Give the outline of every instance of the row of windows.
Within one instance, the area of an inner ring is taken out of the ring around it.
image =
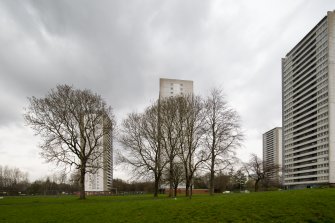
[[[295,166],[299,166],[303,165],[310,164],[317,162],[317,160],[309,160],[301,162],[295,163],[292,163],[293,161],[295,160],[291,159],[287,159],[287,160],[285,159],[284,161],[285,165],[286,163],[285,168],[287,168]],[[329,160],[328,155],[327,157],[323,157],[318,159],[318,162],[328,161]],[[293,164],[287,164],[288,162]]]
[[[310,152],[315,151],[315,148],[313,151],[313,148],[306,150],[299,151],[301,152],[294,151],[294,149],[286,149],[285,152],[286,156],[285,154],[285,158],[288,158],[294,156],[294,154],[306,153]],[[328,143],[327,143],[317,146],[317,150],[320,151],[324,149],[328,149],[329,148]]]
[[[318,155],[319,156],[324,155],[329,153],[329,151],[327,150],[323,151],[317,153]]]
[[[320,62],[326,58],[325,56],[327,56],[328,50],[327,38],[326,38],[321,41],[318,41],[317,44],[316,53],[315,57],[318,58],[317,62]],[[291,68],[289,72],[285,71],[284,70],[283,86],[285,86],[289,83],[293,83],[292,82],[293,75],[289,75],[287,74],[292,74],[292,71]],[[302,65],[299,63],[297,64],[293,64],[296,65]],[[310,55],[309,55],[305,57],[310,57]]]
[[[293,167],[293,164],[289,164],[285,165],[285,171],[286,173],[295,172],[296,169],[292,169],[291,167]],[[327,163],[321,163],[323,164],[319,164],[318,163],[317,168],[319,168],[329,167],[329,164]],[[312,167],[314,166],[309,166]]]
[[[321,70],[317,72],[318,76],[319,76],[316,81],[319,83],[317,86],[317,88],[319,88],[323,86],[326,86],[328,82],[328,75],[327,70],[328,72],[328,67],[326,66],[323,67],[319,65],[317,69],[321,69]],[[293,103],[291,102],[293,93],[293,91],[292,93],[293,87],[292,86],[285,90],[284,91],[284,110],[286,113],[286,109],[290,107]],[[324,82],[320,83],[319,82],[323,81]],[[328,64],[326,63],[325,63],[326,65]],[[288,104],[289,101],[290,103]],[[322,69],[320,68],[322,67]],[[321,74],[322,73],[324,74]],[[290,93],[287,93],[288,92]]]
[[[319,119],[325,118],[323,117],[328,117],[328,112],[328,111],[321,114],[320,114],[316,117]]]
[[[327,176],[322,176],[317,178],[319,179],[317,180],[328,180],[330,178]]]
[[[297,125],[292,122],[286,125],[285,126],[284,136],[287,138],[292,138],[293,136],[293,130],[295,130],[295,136],[297,133],[297,131],[299,131],[298,133],[305,131],[303,129],[307,130],[310,125],[314,125],[313,123],[315,122],[317,118],[315,116],[313,119],[307,120],[307,121],[302,123],[298,125]],[[294,128],[293,125],[296,125]],[[309,118],[311,117],[306,117]],[[314,117],[314,114],[313,115]]]
[[[287,164],[286,166],[285,164],[285,169],[290,169],[288,168],[293,167],[293,164]]]
[[[319,132],[319,131],[328,130],[329,125],[328,127],[328,125],[325,125],[320,127],[316,130]]]
[[[316,53],[316,58],[320,58],[321,57],[322,59],[323,56],[328,54],[328,49],[326,46],[321,48],[317,48],[316,52],[317,54]]]
[[[318,72],[318,74],[319,76],[322,71],[326,71],[328,69],[323,69],[328,67],[328,63],[329,62],[325,61],[321,63],[319,63],[317,64],[316,69]]]
[[[180,91],[184,90],[182,89],[184,88],[180,88]],[[171,87],[171,91],[172,90],[175,88]]]
[[[324,167],[328,167],[330,165],[327,163],[323,163],[325,164],[318,164],[317,167],[320,168]]]
[[[324,93],[324,92],[328,92],[328,86],[324,86],[324,87],[317,91],[317,95],[320,95]]]
[[[319,101],[323,99],[328,97],[328,92],[324,93],[318,96],[317,99]]]
[[[316,148],[318,148],[318,150],[326,148],[328,148],[328,144],[322,144],[324,145],[320,145]]]
[[[293,152],[295,150],[291,149],[285,149],[285,153]]]
[[[318,108],[319,107],[322,107],[323,105],[328,104],[328,99],[324,99],[324,100],[317,103]]]
[[[315,33],[316,33],[316,34],[317,39],[320,35],[325,35],[323,34],[327,33],[327,23],[323,23],[325,24],[319,26]]]
[[[318,30],[315,31],[315,38],[317,41],[318,42],[322,41],[323,39],[327,38],[327,23],[325,23],[325,24],[319,27]],[[286,63],[284,66],[284,71],[286,71],[290,63]],[[290,60],[292,58],[292,54],[290,55],[289,55],[287,59]],[[303,43],[301,44],[307,44],[305,43],[307,42]],[[299,51],[295,52],[296,53]]]
[[[326,67],[322,69],[319,73],[320,73],[319,76],[316,81],[317,81],[318,85],[317,83],[317,89],[319,89],[323,87],[324,86],[328,86],[328,72],[327,74],[328,67]]]
[[[292,100],[289,104],[288,101],[293,99],[291,98],[291,96],[289,99],[285,100],[284,101],[284,110],[289,107],[292,107],[293,103]],[[292,92],[288,94],[294,94]]]
[[[291,159],[287,159],[294,156],[294,154],[292,153],[290,154],[286,154],[285,156],[285,160],[286,162],[290,162],[294,161]],[[327,154],[328,154],[329,151],[328,150],[325,150],[318,152],[317,155],[320,156]],[[310,152],[314,152],[315,150],[314,151],[312,150],[310,151],[308,151],[305,153]],[[298,156],[297,154],[295,158],[299,156],[300,155],[302,154],[299,154]]]
[[[316,181],[317,180],[322,181],[320,180],[324,181],[322,180],[327,180],[330,178],[327,176],[322,176],[318,177],[316,179],[312,178],[313,179],[309,178],[305,180],[304,181]],[[292,183],[297,181],[291,180],[285,180],[285,183]],[[299,181],[302,182],[303,182],[303,181]]]
[[[328,72],[327,62],[325,62],[318,66],[317,65],[317,69],[321,69],[317,72],[318,77],[319,76],[316,81],[319,82],[325,79],[327,80],[328,79],[328,75],[327,70]],[[292,103],[292,102],[288,104],[292,99],[292,97],[289,97],[293,95],[292,89],[293,91],[293,87],[292,86],[285,90],[284,91],[284,111],[293,104]],[[325,81],[321,84],[318,84],[318,88],[322,86],[322,84],[327,83],[327,81]],[[324,74],[321,74],[322,73]],[[287,93],[288,92],[290,93]]]
[[[329,37],[325,36],[321,39],[319,41],[318,39],[316,43],[317,49],[325,47],[327,47],[328,41],[327,43],[327,38]]]
[[[323,131],[325,132],[321,132],[317,134],[317,137],[322,137],[328,135],[328,131]]]
[[[315,40],[316,38],[317,45],[320,45],[320,43],[324,43],[323,42],[328,40],[328,35],[324,33],[319,33],[318,35],[317,33]]]
[[[315,68],[317,60],[316,62],[313,58],[313,60],[309,61],[309,63],[305,64],[304,67],[300,68],[300,70],[296,72],[293,73],[290,78],[286,81],[284,81],[284,88],[290,87],[295,82],[301,83],[302,81],[302,77],[307,74],[310,73],[311,69]],[[299,73],[299,75],[297,78],[294,76],[298,75]],[[291,79],[296,78],[294,81]]]
[[[328,59],[327,55],[327,54],[323,56],[317,59],[319,60],[315,61],[320,65],[324,65],[325,62],[326,64]]]
[[[325,79],[328,80],[328,75],[327,70],[328,72],[328,67],[326,66],[319,66],[317,69],[321,69],[321,67],[322,67],[322,70],[319,71],[319,75],[320,73],[325,73],[321,75],[320,74],[319,77],[317,79],[317,81],[318,83]]]
[[[286,143],[288,143],[293,142],[293,138],[288,138],[286,141]]]
[[[305,89],[299,89],[299,91],[293,92],[293,91],[287,94],[287,96],[284,96],[284,111],[288,108],[292,106],[294,102],[292,101],[294,98],[290,96],[294,94],[295,94],[295,97],[296,97],[301,94],[304,93],[303,95],[307,95],[305,94],[309,92],[314,88],[315,88],[315,77],[313,78],[312,76],[312,79],[307,82],[304,83],[300,86],[298,87],[301,88],[303,85]],[[309,86],[307,85],[308,83],[309,85]],[[300,97],[302,97],[301,95]]]
[[[322,113],[328,110],[328,105],[325,105],[325,106],[317,110],[317,113]]]
[[[318,143],[328,142],[328,137],[324,137],[326,138],[323,138],[319,140],[318,139]]]
[[[175,83],[170,83],[171,86],[175,85],[173,84]],[[183,86],[182,82],[181,84],[180,82],[180,86]]]

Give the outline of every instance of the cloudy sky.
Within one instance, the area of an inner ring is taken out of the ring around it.
[[[88,88],[102,95],[109,105],[113,107],[119,121],[130,111],[140,111],[158,97],[159,77],[193,80],[195,94],[206,95],[211,87],[220,87],[224,90],[228,102],[240,113],[246,138],[243,146],[238,153],[241,160],[247,160],[250,153],[262,154],[262,133],[281,124],[281,58],[329,12],[335,9],[335,0],[302,1],[278,0],[251,1],[217,0],[134,0],[104,1],[60,0],[30,1],[0,0],[0,164],[18,168],[29,173],[30,179],[34,180],[53,172],[55,166],[46,164],[39,154],[39,138],[25,125],[22,115],[27,104],[27,97],[34,96],[41,97],[58,84],[68,84],[78,88]],[[123,177],[124,173],[116,167],[115,177]]]

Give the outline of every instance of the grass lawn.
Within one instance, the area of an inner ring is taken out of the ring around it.
[[[239,194],[239,193],[219,195],[211,197],[207,195],[197,195],[190,199],[182,197],[176,199],[170,199],[164,196],[156,199],[149,195],[117,197],[89,197],[84,202],[73,196],[49,197],[6,197],[0,200],[0,222],[112,222],[335,222],[335,189],[305,189],[307,190],[263,192],[246,194]]]

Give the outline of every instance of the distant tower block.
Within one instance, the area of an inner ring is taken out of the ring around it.
[[[98,169],[93,173],[85,173],[85,192],[88,194],[103,194],[104,192],[108,192],[112,189],[113,173],[113,147],[112,128],[106,128],[104,124],[109,123],[112,121],[108,118],[101,121],[100,128],[96,131],[104,131],[104,135],[103,138],[99,139],[101,145],[97,149],[102,155],[96,160],[102,168]]]
[[[270,167],[275,165],[281,167],[282,165],[282,129],[281,127],[277,127],[271,130],[270,130],[263,134],[263,160],[265,164],[263,164]],[[271,180],[279,182],[280,180],[280,171],[275,171],[277,172],[273,172],[268,176]]]
[[[164,78],[160,78],[160,85],[159,98],[163,98],[180,95],[186,95],[193,94],[193,81],[188,80],[168,79]]]

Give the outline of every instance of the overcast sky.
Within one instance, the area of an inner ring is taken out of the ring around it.
[[[242,125],[246,136],[243,147],[237,153],[242,160],[247,160],[250,153],[262,154],[262,133],[281,125],[281,58],[285,56],[327,13],[335,9],[335,0],[302,1],[280,0],[276,1],[192,0],[123,0],[115,1],[51,0],[29,1],[0,0],[0,164],[18,168],[29,173],[30,179],[37,179],[53,172],[54,166],[46,163],[39,155],[39,138],[25,125],[22,115],[27,104],[27,97],[34,96],[41,97],[58,84],[68,84],[81,89],[87,88],[102,95],[106,102],[113,107],[119,121],[130,111],[140,111],[158,97],[159,77],[193,80],[195,94],[206,95],[211,87],[220,87],[224,90],[228,103],[238,111],[242,118]],[[124,173],[117,167],[114,173],[116,177],[123,177]]]

